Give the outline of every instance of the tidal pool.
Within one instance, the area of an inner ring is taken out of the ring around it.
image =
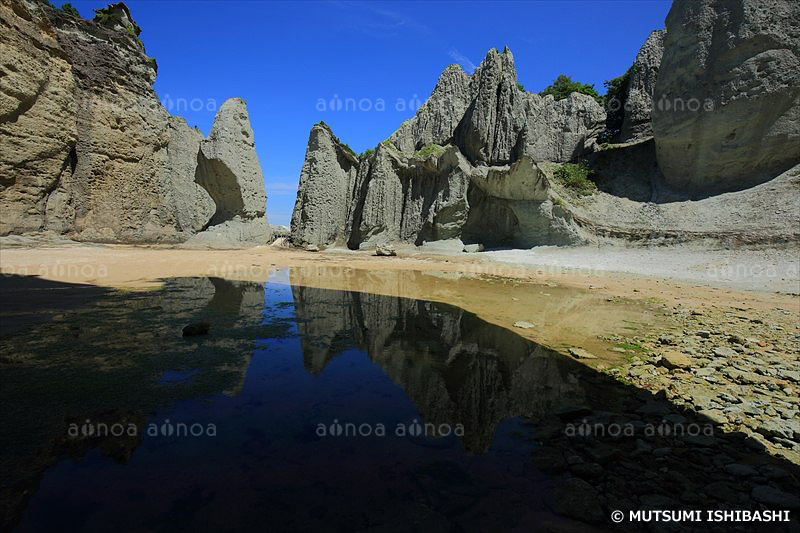
[[[723,450],[728,456],[770,461],[652,394],[620,383],[552,350],[446,303],[293,284],[281,277],[261,284],[217,278],[172,278],[157,290],[125,292],[25,278],[4,277],[0,333],[2,466],[1,528],[22,531],[260,530],[273,531],[476,531],[535,530],[584,522],[607,523],[609,510],[640,507],[650,495],[679,503],[682,492],[705,486],[703,465]],[[682,435],[647,432],[647,426],[663,428],[667,423],[698,428]],[[182,337],[182,327],[199,321],[211,325],[207,335]],[[683,453],[654,457],[648,452],[667,442]]]

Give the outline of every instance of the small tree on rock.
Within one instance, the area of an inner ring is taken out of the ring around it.
[[[571,93],[576,92],[588,95],[595,99],[601,106],[604,101],[594,88],[594,84],[584,84],[572,80],[569,76],[563,75],[559,75],[552,84],[539,93],[542,96],[549,95],[553,95],[556,100],[560,100],[568,97]]]

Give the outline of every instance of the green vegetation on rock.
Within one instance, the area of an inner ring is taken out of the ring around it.
[[[65,13],[72,16],[77,18],[81,18],[81,16],[78,10],[69,3],[66,3],[62,5],[61,10]]]
[[[115,13],[114,14],[106,12],[97,12],[93,20],[96,23],[106,26],[111,26],[115,24],[122,25],[122,20],[119,14]]]
[[[602,143],[607,142],[619,135],[622,127],[625,115],[625,107],[630,79],[631,70],[629,68],[622,76],[604,81],[604,86],[607,92],[603,97],[603,105],[607,113],[606,128],[601,134],[599,140]]]
[[[601,106],[603,103],[603,99],[594,88],[594,84],[584,84],[572,80],[569,76],[563,75],[559,75],[553,83],[540,92],[540,96],[553,95],[555,100],[561,100],[568,97],[571,93],[576,92],[588,95],[595,99]]]
[[[421,159],[427,158],[432,155],[436,157],[440,156],[445,152],[445,148],[439,145],[435,144],[430,144],[423,147],[414,154],[416,158]]]
[[[647,353],[650,351],[646,348],[641,345],[641,344],[633,342],[619,342],[614,345],[615,347],[623,349],[630,352]]]
[[[631,69],[629,68],[623,75],[613,79],[604,81],[603,84],[607,91],[603,98],[603,103],[607,108],[614,98],[619,102],[620,108],[623,108],[627,97],[627,92],[630,81]],[[617,103],[613,106],[616,107]]]
[[[563,163],[554,173],[554,177],[566,187],[573,190],[580,196],[590,195],[597,190],[596,184],[589,178],[591,171],[584,163]]]

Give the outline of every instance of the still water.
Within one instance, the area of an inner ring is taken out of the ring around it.
[[[2,462],[1,527],[24,531],[258,530],[263,531],[528,531],[593,522],[602,528],[615,497],[600,486],[636,473],[643,492],[670,488],[664,462],[645,467],[635,455],[634,439],[576,440],[572,451],[563,439],[567,424],[589,420],[637,420],[639,429],[648,418],[636,410],[641,405],[661,405],[651,413],[663,421],[671,413],[666,404],[599,375],[572,360],[451,305],[391,296],[292,285],[283,279],[257,283],[210,278],[169,278],[159,290],[123,292],[25,278],[6,279],[0,333]],[[593,483],[553,492],[568,476],[571,464],[588,466],[572,470]],[[182,327],[199,321],[209,324],[208,335],[182,337]],[[701,462],[714,454],[715,438],[697,441]]]

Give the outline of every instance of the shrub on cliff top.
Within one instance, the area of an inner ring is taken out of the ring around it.
[[[61,10],[65,13],[72,16],[77,18],[81,18],[81,16],[78,10],[69,3],[66,3],[62,5]]]
[[[440,156],[445,152],[445,148],[436,144],[430,144],[423,147],[415,153],[415,157],[422,159],[426,158],[432,155],[436,157]]]
[[[553,95],[555,100],[560,100],[568,97],[571,93],[576,92],[588,95],[595,99],[601,106],[604,101],[594,88],[593,84],[584,84],[572,80],[569,76],[563,75],[559,75],[552,84],[539,93],[542,96],[548,95]]]

